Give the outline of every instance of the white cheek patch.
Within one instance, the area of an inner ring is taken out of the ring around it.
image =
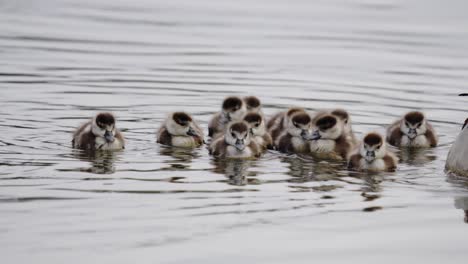
[[[331,140],[321,139],[319,140],[314,140],[309,143],[310,149],[311,152],[320,153],[325,153],[334,152],[336,144],[334,140]]]
[[[196,145],[195,141],[193,137],[181,136],[173,136],[171,140],[172,140],[172,145],[178,147],[184,147],[188,148],[192,147],[196,147]]]

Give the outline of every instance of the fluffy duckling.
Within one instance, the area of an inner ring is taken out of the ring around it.
[[[76,148],[88,150],[119,150],[124,148],[125,142],[124,138],[120,131],[116,128],[115,124],[115,120],[114,116],[110,113],[99,113],[91,120],[79,127],[73,135],[72,146]]]
[[[316,114],[313,119],[314,124],[316,120],[325,115],[328,114],[334,115],[340,119],[344,126],[344,132],[348,141],[355,145],[358,143],[352,129],[352,124],[351,119],[349,114],[346,110],[338,108],[333,110],[325,111],[321,111]]]
[[[216,134],[224,133],[225,128],[228,123],[234,121],[241,121],[246,113],[247,110],[245,102],[241,98],[237,97],[227,97],[223,102],[222,107],[222,111],[214,115],[214,116],[210,122],[208,128],[210,137],[216,137]]]
[[[287,126],[285,127],[285,131],[278,138],[275,142],[276,147],[280,152],[289,153],[305,153],[309,152],[309,142],[312,138],[312,120],[310,116],[305,112],[299,111],[291,116]]]
[[[446,162],[446,169],[459,175],[468,176],[468,119],[466,119],[463,126],[461,131],[455,140],[450,149]],[[460,96],[468,96],[468,94],[460,94]]]
[[[313,132],[312,139],[309,144],[311,153],[321,156],[337,159],[346,159],[353,146],[351,142],[347,138],[345,131],[343,122],[336,115],[326,114],[316,119],[314,123],[315,131]]]
[[[260,112],[262,112],[261,108],[262,108],[261,102],[258,97],[252,96],[247,96],[243,98],[244,103],[246,104],[246,108],[248,112],[262,113]]]
[[[244,118],[244,120],[249,126],[252,139],[262,150],[266,150],[268,148],[272,148],[272,143],[273,143],[272,139],[270,135],[266,130],[266,127],[264,119],[262,115],[258,113],[252,112],[247,114]]]
[[[364,138],[359,147],[358,152],[350,156],[348,163],[348,168],[353,170],[362,171],[378,172],[379,171],[393,171],[396,169],[398,161],[397,157],[391,152],[387,150],[385,142],[380,134],[374,133],[368,133]]]
[[[226,132],[224,136],[220,137],[214,141],[211,145],[210,152],[213,156],[224,158],[252,158],[261,156],[261,151],[257,144],[251,139],[251,135],[248,124],[243,121],[239,122],[233,122],[228,124]]]
[[[387,130],[387,139],[388,143],[394,146],[401,147],[433,147],[437,146],[437,137],[435,131],[432,126],[428,122],[425,117],[423,113],[417,111],[413,111],[408,113],[402,118],[391,125]]]
[[[198,147],[202,145],[204,141],[203,136],[203,132],[190,115],[184,112],[175,112],[170,114],[166,120],[159,130],[157,134],[157,142],[165,145],[178,147],[191,148]]]
[[[305,112],[306,111],[302,108],[293,107],[284,112],[280,112],[276,114],[268,121],[267,125],[267,129],[271,136],[274,142],[278,139],[278,138],[288,126],[291,118],[295,113],[301,112]]]

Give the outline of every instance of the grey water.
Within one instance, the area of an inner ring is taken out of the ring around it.
[[[444,172],[446,156],[466,117],[467,101],[456,94],[468,91],[468,2],[461,0],[374,0],[294,1],[124,0],[0,0],[0,252],[3,263],[238,263],[381,262],[466,263],[468,235],[463,209],[468,209],[468,180]],[[255,95],[261,98],[267,116],[291,106],[303,106],[313,113],[319,109],[341,107],[349,111],[358,137],[369,131],[385,132],[385,127],[407,111],[415,109],[424,111],[439,134],[440,144],[437,148],[410,152],[396,150],[401,161],[396,173],[360,174],[347,172],[343,163],[317,160],[302,156],[284,155],[271,151],[256,161],[215,161],[204,147],[191,151],[163,147],[156,143],[155,132],[170,111],[183,110],[192,113],[205,129],[212,114],[219,109],[222,99],[229,95]],[[117,124],[127,138],[127,147],[123,152],[87,154],[71,149],[71,136],[74,129],[100,111],[112,111],[118,118]]]

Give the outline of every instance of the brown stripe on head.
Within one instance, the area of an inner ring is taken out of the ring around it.
[[[337,118],[334,116],[330,115],[326,115],[324,116],[319,118],[315,123],[316,126],[321,130],[325,130],[329,129],[333,127],[337,124]]]
[[[97,115],[95,119],[97,125],[102,128],[108,125],[112,125],[115,124],[115,120],[114,116],[110,113],[101,113],[97,114]]]
[[[249,128],[245,122],[236,122],[231,124],[229,129],[232,131],[235,131],[240,133],[247,132]]]
[[[306,125],[310,123],[311,122],[311,118],[308,113],[303,112],[299,112],[295,114],[294,114],[291,119],[294,124],[299,124]]]
[[[343,109],[336,109],[331,112],[331,114],[332,114],[340,118],[341,120],[346,121],[349,119],[349,115],[347,111]]]
[[[244,100],[246,104],[249,109],[252,108],[256,108],[260,107],[261,103],[259,99],[257,97],[253,96],[248,96],[244,98]]]
[[[222,106],[223,110],[230,111],[236,111],[242,107],[243,101],[238,97],[227,97],[223,102]]]
[[[257,123],[261,123],[262,121],[262,116],[260,114],[256,113],[249,113],[244,117],[244,121],[251,124]]]
[[[290,117],[296,113],[300,112],[304,112],[304,110],[305,109],[301,108],[293,107],[295,108],[291,108],[287,111],[286,115],[289,117]]]
[[[376,133],[370,133],[366,135],[363,140],[366,145],[372,146],[381,145],[383,142],[382,136]]]
[[[424,114],[418,111],[413,111],[408,113],[407,113],[404,118],[406,121],[413,125],[422,122],[424,119]]]
[[[178,124],[182,126],[186,126],[189,122],[192,122],[192,119],[187,113],[183,112],[175,112],[172,116],[173,120]]]

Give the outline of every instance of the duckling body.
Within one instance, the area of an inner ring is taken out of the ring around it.
[[[249,127],[251,134],[252,139],[262,150],[266,150],[268,148],[272,148],[273,141],[270,135],[266,130],[266,127],[264,118],[260,113],[256,112],[250,112],[252,113],[248,113],[244,118],[244,120],[249,126]]]
[[[232,96],[234,97],[227,97],[223,102],[222,106],[222,110],[218,113],[216,113],[210,121],[208,127],[209,136],[213,138],[217,138],[223,134],[228,123],[242,120],[247,111],[246,104],[241,98]]]
[[[382,136],[376,133],[368,133],[364,138],[357,152],[351,155],[348,160],[348,168],[353,170],[360,171],[378,172],[383,171],[393,171],[396,169],[398,161],[397,157],[391,152],[387,150],[385,143]]]
[[[295,113],[300,112],[304,112],[306,111],[302,108],[298,108],[294,107],[296,108],[291,108],[284,112],[280,112],[276,114],[268,121],[267,125],[267,129],[272,138],[274,142],[278,139],[279,135],[280,137],[286,129],[289,123],[291,118]]]
[[[279,151],[285,153],[309,153],[309,141],[312,135],[312,130],[311,117],[305,112],[298,111],[294,114],[288,119],[288,123],[285,129],[275,142],[276,148]]]
[[[313,119],[315,120],[314,124],[315,130],[313,134],[312,139],[309,144],[310,152],[319,157],[337,159],[346,159],[353,146],[345,132],[343,123],[337,116],[329,114],[324,114]]]
[[[118,150],[123,149],[125,145],[125,141],[123,136],[121,132],[115,127],[115,120],[114,116],[110,113],[98,113],[92,120],[87,122],[79,127],[76,131],[73,136],[72,145],[75,148],[87,150]]]
[[[157,134],[157,142],[165,145],[179,147],[189,148],[193,148],[201,146],[204,142],[202,130],[200,128],[190,115],[184,112],[174,112],[176,113],[171,113],[159,130]]]
[[[222,136],[218,138],[211,144],[210,149],[210,153],[214,156],[222,158],[255,158],[261,156],[261,150],[255,142],[251,140],[251,136],[248,124],[243,121],[239,122],[233,122],[228,125],[226,133]]]
[[[387,130],[387,142],[392,145],[398,147],[410,147],[419,148],[436,147],[438,143],[438,140],[434,129],[430,123],[426,119],[423,113],[415,111],[408,113],[402,118],[393,123]]]

